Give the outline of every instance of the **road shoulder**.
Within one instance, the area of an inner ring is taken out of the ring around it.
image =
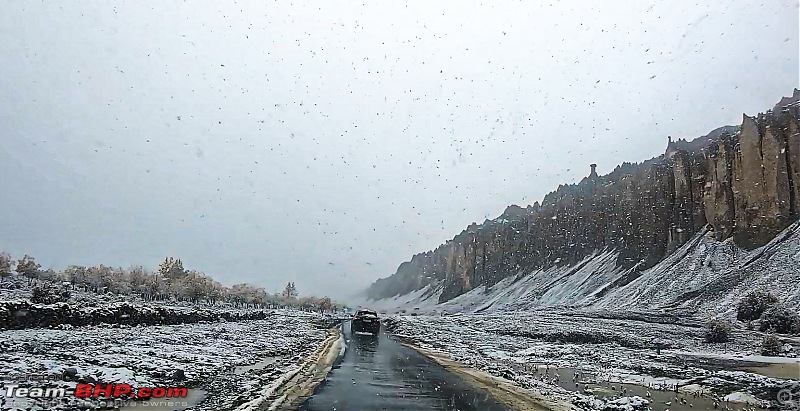
[[[340,325],[327,330],[327,336],[320,346],[297,367],[292,371],[286,374],[264,389],[259,397],[239,407],[236,411],[256,411],[295,410],[307,397],[311,395],[318,384],[322,382],[332,368],[341,351],[344,341]]]
[[[445,354],[432,350],[424,348],[405,342],[400,343],[431,359],[449,371],[454,373],[462,379],[476,388],[488,391],[497,401],[514,410],[547,411],[566,411],[570,409],[569,405],[549,399],[534,391],[524,389],[510,383],[506,380],[489,374],[483,371],[469,367],[454,360]]]

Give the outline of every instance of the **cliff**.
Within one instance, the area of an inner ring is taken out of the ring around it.
[[[441,303],[480,287],[489,288],[504,279],[554,267],[573,267],[572,271],[582,270],[581,262],[599,253],[612,253],[615,272],[624,273],[595,293],[596,297],[624,286],[671,254],[699,232],[707,230],[716,241],[729,240],[746,249],[753,249],[767,243],[799,217],[800,204],[800,91],[795,90],[792,97],[785,98],[771,110],[753,117],[743,115],[742,125],[722,127],[692,141],[670,139],[665,154],[638,164],[623,163],[608,175],[598,176],[594,170],[578,184],[564,185],[545,196],[542,202],[523,208],[512,204],[499,218],[472,225],[435,250],[415,255],[411,260],[402,264],[392,276],[376,281],[366,290],[369,298],[378,299],[407,294],[433,284],[437,285]]]

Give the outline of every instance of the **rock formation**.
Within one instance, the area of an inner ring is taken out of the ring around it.
[[[527,273],[533,269],[576,264],[596,250],[610,249],[618,253],[617,265],[631,270],[632,274],[611,285],[609,290],[635,279],[638,272],[653,266],[701,230],[713,230],[714,237],[721,241],[732,237],[734,242],[746,248],[753,248],[764,244],[799,217],[800,205],[800,91],[795,90],[792,97],[782,99],[772,110],[754,117],[744,116],[740,127],[722,127],[692,141],[670,139],[665,154],[638,164],[624,163],[607,175],[598,176],[592,163],[590,175],[577,184],[559,186],[539,203],[523,208],[512,204],[499,218],[472,225],[435,250],[419,254],[401,265],[395,274],[372,284],[367,291],[368,297],[376,299],[409,293],[436,282],[442,284],[441,303],[477,287],[488,287],[507,277]]]

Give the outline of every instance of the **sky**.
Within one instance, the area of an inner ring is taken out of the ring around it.
[[[0,247],[18,257],[28,252],[44,266],[59,269],[71,264],[154,267],[167,256],[181,257],[186,267],[201,271],[226,285],[247,281],[275,292],[293,280],[302,295],[328,295],[342,299],[395,272],[399,264],[450,239],[470,224],[499,216],[508,204],[530,205],[563,183],[573,183],[588,175],[590,162],[604,175],[624,161],[638,162],[663,154],[668,136],[693,138],[769,108],[799,85],[797,0],[676,2],[621,1],[519,2],[400,2],[130,1],[39,2],[12,0],[3,2],[0,27]]]

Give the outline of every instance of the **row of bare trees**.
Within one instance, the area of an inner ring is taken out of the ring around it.
[[[293,307],[309,311],[329,311],[342,308],[327,297],[300,297],[293,282],[289,282],[281,293],[269,294],[262,288],[245,283],[225,286],[198,271],[185,269],[181,260],[168,256],[152,273],[139,265],[127,269],[98,265],[89,267],[73,265],[61,271],[43,270],[33,257],[26,255],[16,261],[7,253],[0,253],[0,283],[14,276],[26,279],[29,285],[37,281],[66,284],[73,289],[78,289],[99,294],[112,293],[122,295],[136,295],[147,301],[163,301],[172,300],[211,305],[228,304],[242,308]]]

